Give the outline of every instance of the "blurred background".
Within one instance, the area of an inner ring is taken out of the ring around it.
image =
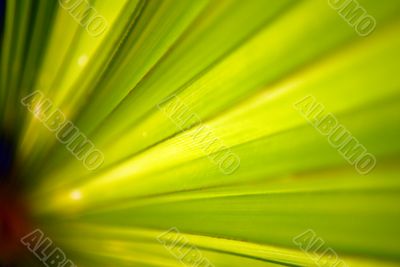
[[[400,266],[400,163],[400,74],[400,2],[395,0],[251,0],[247,1],[233,0],[0,0],[0,41],[0,266],[128,266],[262,267],[267,266]],[[39,257],[20,240],[39,228],[43,237],[31,240]],[[63,262],[51,261],[55,247],[63,251]],[[361,164],[361,158],[366,152],[372,160]],[[43,246],[46,237],[52,242],[46,251]],[[324,121],[322,116],[328,114],[334,119]]]

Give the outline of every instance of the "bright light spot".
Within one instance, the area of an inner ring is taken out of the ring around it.
[[[88,60],[88,56],[85,54],[83,54],[80,58],[79,56],[78,63],[80,66],[84,66],[87,62]]]
[[[143,133],[142,131],[142,136],[145,137],[147,136],[147,132],[145,130]]]
[[[80,200],[82,197],[82,195],[80,191],[76,190],[72,192],[71,193],[70,195],[71,199],[76,200]]]
[[[40,115],[42,111],[41,109],[41,105],[36,105],[34,109],[34,113],[35,117],[39,118]]]

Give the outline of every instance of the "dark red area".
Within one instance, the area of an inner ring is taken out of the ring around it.
[[[25,248],[20,241],[22,237],[30,233],[31,229],[29,223],[26,203],[17,192],[17,191],[9,186],[2,186],[0,185],[0,263],[9,263],[13,262],[26,253]]]

